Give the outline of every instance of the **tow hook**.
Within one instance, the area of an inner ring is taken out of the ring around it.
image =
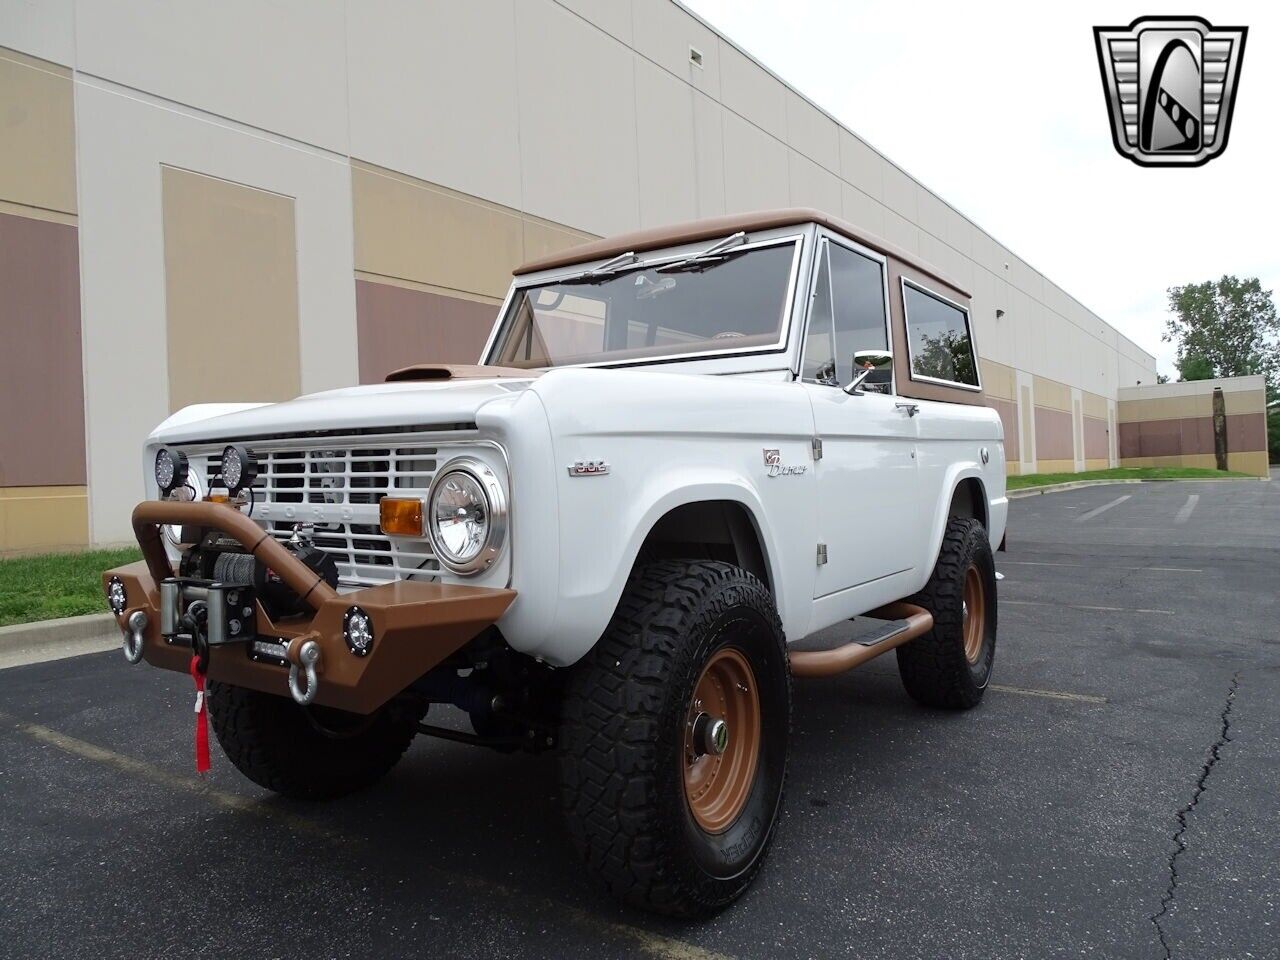
[[[123,640],[122,647],[125,658],[131,664],[137,664],[142,660],[144,647],[144,633],[148,624],[147,614],[142,610],[135,610],[127,618],[126,625],[122,627]]]
[[[317,666],[321,657],[321,648],[313,638],[302,642],[297,649],[296,658],[290,653],[290,666],[288,680],[290,694],[298,704],[306,706],[313,702],[318,688]],[[305,687],[299,683],[299,673],[305,673]]]

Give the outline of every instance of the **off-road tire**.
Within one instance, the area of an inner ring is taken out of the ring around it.
[[[775,831],[782,802],[791,714],[791,686],[786,644],[772,595],[756,577],[732,565],[709,561],[661,561],[635,571],[603,636],[572,672],[566,689],[559,742],[561,799],[569,833],[588,866],[615,896],[641,908],[677,916],[704,916],[727,906],[747,888],[759,869]],[[712,659],[739,659],[751,667],[759,703],[757,762],[739,811],[727,826],[711,834],[698,824],[686,795],[688,714],[695,687]]]
[[[288,698],[210,680],[208,686],[210,723],[224,752],[241,773],[259,785],[290,798],[309,800],[333,799],[367,787],[385,775],[397,763],[415,736],[418,717],[392,703],[367,718],[329,708],[300,706]]]
[[[948,521],[937,563],[925,588],[906,601],[925,608],[935,617],[932,631],[896,649],[900,677],[909,695],[919,703],[940,709],[971,709],[981,701],[992,674],[997,630],[997,595],[994,562],[986,530],[978,520],[969,518],[952,518]],[[985,593],[981,647],[972,662],[965,652],[965,581],[972,567]]]

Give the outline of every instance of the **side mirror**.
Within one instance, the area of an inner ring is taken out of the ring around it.
[[[850,383],[842,388],[848,394],[853,395],[862,393],[861,387],[872,374],[890,374],[893,358],[892,353],[886,350],[862,350],[854,353],[852,364],[855,374]],[[888,382],[888,377],[885,377],[882,382]]]

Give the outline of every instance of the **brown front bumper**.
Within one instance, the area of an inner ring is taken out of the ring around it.
[[[316,703],[359,713],[371,713],[497,620],[514,600],[516,591],[438,583],[399,581],[340,595],[247,516],[231,506],[210,502],[145,501],[133,511],[133,527],[144,556],[143,561],[105,572],[104,587],[113,575],[121,580],[126,590],[126,609],[117,617],[122,629],[131,614],[139,609],[147,614],[143,659],[155,666],[187,673],[193,653],[188,645],[168,642],[160,633],[160,581],[175,576],[161,541],[161,524],[190,525],[217,529],[235,539],[282,578],[311,608],[311,615],[273,621],[259,603],[257,607],[258,636],[284,639],[294,663],[302,641],[315,640],[321,649]],[[234,643],[210,649],[208,676],[215,680],[288,697],[288,666],[253,658],[250,643]],[[354,655],[343,638],[343,614],[356,604],[371,617],[375,640],[367,656]]]

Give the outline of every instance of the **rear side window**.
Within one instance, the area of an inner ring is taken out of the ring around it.
[[[974,389],[980,387],[968,311],[918,286],[903,278],[903,293],[912,379],[927,379]]]

